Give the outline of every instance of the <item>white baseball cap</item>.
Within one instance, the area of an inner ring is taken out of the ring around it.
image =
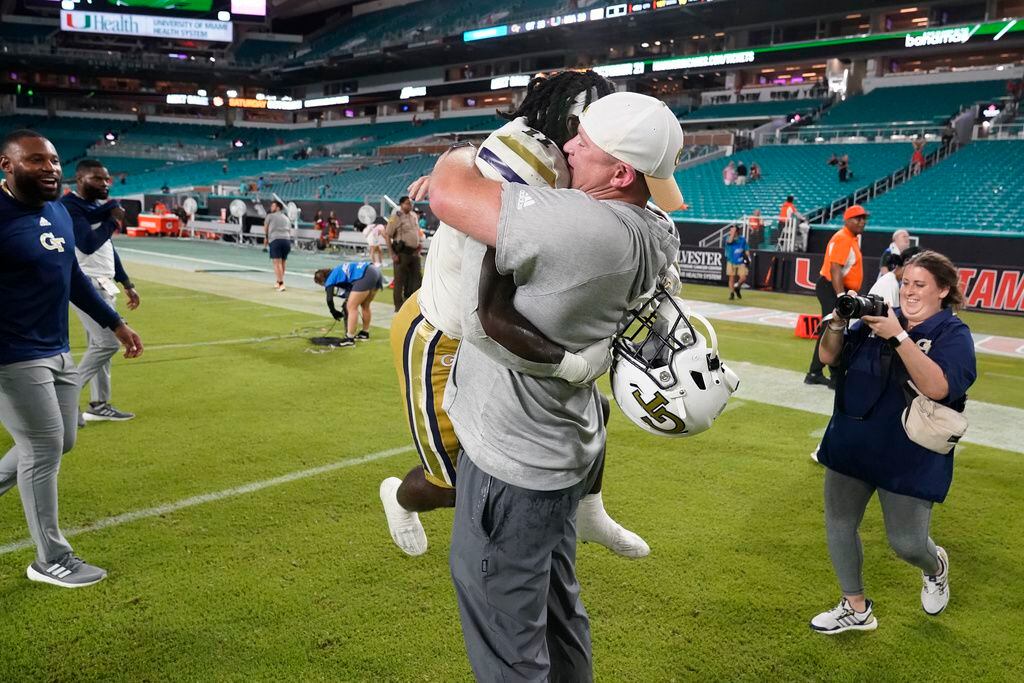
[[[608,95],[590,104],[580,116],[580,126],[598,147],[613,157],[629,165],[644,175],[654,203],[663,210],[669,212],[681,209],[684,205],[683,197],[673,175],[683,149],[683,134],[679,122],[668,106],[656,98],[632,92],[616,92]]]

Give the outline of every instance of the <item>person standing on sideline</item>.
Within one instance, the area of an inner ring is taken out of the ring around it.
[[[820,276],[816,283],[815,292],[820,304],[823,318],[833,311],[837,297],[848,291],[858,291],[863,283],[863,258],[860,250],[859,239],[865,228],[869,214],[861,205],[853,205],[844,211],[844,227],[835,233],[826,247],[824,262],[820,271]],[[814,354],[807,374],[804,379],[805,384],[823,384],[834,388],[834,382],[825,377],[823,371],[824,366],[818,353],[821,340],[820,336],[815,345]]]
[[[292,223],[284,212],[284,206],[276,200],[271,203],[271,212],[266,216],[264,225],[265,231],[265,242],[268,246],[270,257],[272,261],[276,280],[275,289],[280,292],[286,291],[285,280],[286,261],[291,250],[292,228]]]
[[[377,293],[383,286],[383,278],[379,269],[374,263],[364,262],[346,262],[332,269],[319,269],[314,274],[314,283],[325,288],[327,307],[336,321],[346,320],[346,335],[337,346],[341,347],[353,346],[356,341],[368,341],[372,315],[371,304]],[[336,309],[334,302],[336,295],[344,300],[345,306],[341,312]],[[356,329],[361,313],[362,321],[361,329],[357,334]]]
[[[400,200],[398,209],[394,211],[385,229],[385,235],[391,247],[394,269],[394,302],[395,312],[399,311],[406,298],[410,297],[421,285],[420,232],[418,217],[413,211],[413,203],[409,196],[403,196]]]
[[[729,301],[737,297],[742,299],[741,288],[747,277],[750,257],[746,238],[741,235],[736,225],[730,227],[727,239],[724,246],[724,250],[726,258],[726,271],[728,278],[728,286],[730,291]]]
[[[461,444],[449,562],[468,656],[477,680],[591,680],[593,676],[590,628],[576,574],[576,511],[601,469],[606,434],[595,382],[574,383],[516,372],[491,359],[471,338],[461,344],[445,393],[445,407]],[[616,92],[591,103],[579,117],[578,133],[563,146],[572,175],[571,191],[500,183],[481,176],[473,149],[453,149],[439,159],[430,180],[431,208],[441,221],[494,249],[497,273],[514,277],[516,308],[556,345],[574,352],[612,336],[635,302],[652,289],[678,253],[678,240],[670,222],[645,208],[651,196],[662,211],[676,211],[684,204],[673,174],[683,146],[682,127],[665,103],[638,93]]]
[[[885,303],[891,307],[899,307],[899,293],[906,263],[915,255],[922,250],[915,246],[909,247],[900,254],[892,254],[888,256],[886,262],[890,270],[882,276],[873,284],[868,293],[882,297]]]
[[[62,171],[57,151],[49,140],[32,130],[15,130],[0,141],[0,168],[5,176],[0,186],[0,319],[0,421],[13,438],[15,444],[0,460],[0,496],[17,484],[31,535],[36,547],[36,558],[26,570],[28,579],[68,588],[87,586],[104,579],[106,570],[86,563],[76,555],[59,529],[57,477],[62,456],[76,443],[79,389],[78,374],[69,351],[68,326],[69,300],[114,334],[124,346],[126,358],[138,357],[144,349],[140,338],[99,295],[80,268],[75,255],[75,236],[71,217],[63,205],[56,201],[60,192]]]
[[[138,309],[140,296],[124,269],[111,240],[113,232],[124,225],[125,212],[118,202],[108,200],[113,179],[100,161],[93,159],[83,159],[76,166],[76,190],[63,196],[60,201],[71,217],[75,234],[75,252],[81,270],[90,280],[100,297],[115,311],[118,291],[115,283],[121,284],[128,299],[128,310]],[[134,413],[121,411],[111,405],[111,359],[120,347],[120,342],[111,330],[98,323],[86,312],[72,304],[74,310],[81,322],[87,336],[87,347],[78,364],[80,385],[90,385],[90,407],[80,415],[79,427],[88,421],[125,421],[134,418]]]
[[[909,397],[919,394],[949,410],[964,412],[968,390],[977,377],[974,343],[968,326],[953,313],[963,302],[957,270],[946,256],[926,250],[907,261],[897,308],[889,308],[886,316],[865,316],[851,325],[836,312],[824,327],[820,350],[821,362],[842,368],[834,410],[818,451],[818,461],[825,466],[824,507],[828,550],[842,594],[839,605],[812,618],[810,629],[827,634],[878,628],[872,601],[866,598],[862,570],[864,555],[858,529],[870,499],[877,493],[890,546],[898,557],[922,571],[921,606],[927,615],[938,616],[949,602],[949,555],[929,537],[933,504],[944,502],[953,478],[955,438],[939,445],[926,438],[927,446],[914,439],[904,420]]]
[[[749,239],[750,243],[755,249],[759,247],[764,237],[764,221],[762,217],[760,209],[755,209],[752,214],[747,220]]]
[[[887,264],[889,255],[899,255],[911,245],[909,232],[904,229],[899,229],[894,232],[892,236],[892,242],[882,253],[880,259],[880,264],[879,277],[885,275],[889,270]]]

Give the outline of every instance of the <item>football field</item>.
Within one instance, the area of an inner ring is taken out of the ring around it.
[[[111,573],[95,587],[71,591],[29,582],[24,570],[34,556],[17,490],[0,497],[0,681],[470,681],[447,564],[451,510],[422,515],[431,549],[418,559],[403,555],[390,540],[376,488],[384,477],[401,476],[417,463],[402,416],[386,327],[374,326],[370,342],[326,352],[306,340],[331,326],[322,299],[306,276],[327,257],[296,255],[287,293],[274,293],[265,254],[233,247],[170,242],[147,254],[149,239],[117,243],[143,298],[138,312],[123,312],[147,345],[142,358],[113,362],[114,405],[139,415],[127,423],[92,423],[82,430],[60,473],[61,521],[77,553]],[[927,617],[919,606],[920,573],[888,549],[877,501],[870,505],[862,528],[868,596],[874,599],[879,630],[830,638],[809,632],[807,621],[840,598],[825,546],[821,468],[809,458],[827,422],[832,392],[799,383],[813,345],[785,330],[731,321],[715,323],[723,356],[740,374],[742,389],[710,431],[692,439],[666,440],[643,433],[612,408],[604,498],[611,515],[650,542],[651,556],[631,562],[593,544],[579,546],[578,572],[592,624],[595,677],[607,681],[754,680],[1019,680],[1024,673],[1024,551],[1024,360],[979,354],[979,378],[969,396],[981,407],[958,457],[953,489],[933,517],[933,537],[950,552],[951,603],[941,617]],[[965,314],[974,331],[1024,338],[1024,319]],[[749,292],[743,304],[814,313],[815,299]],[[686,286],[684,296],[723,300],[726,289]],[[72,315],[72,349],[77,360],[84,346],[80,324]],[[11,439],[0,429],[0,449],[8,449]]]

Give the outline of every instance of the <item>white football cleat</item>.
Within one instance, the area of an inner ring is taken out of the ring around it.
[[[639,535],[626,529],[609,516],[604,508],[601,493],[585,495],[578,506],[576,523],[578,542],[594,542],[607,548],[618,555],[633,559],[645,557],[650,554],[650,547]]]
[[[417,513],[408,511],[400,505],[397,499],[397,491],[403,480],[396,477],[390,477],[382,481],[379,490],[380,499],[383,505],[391,536],[396,545],[404,552],[412,557],[424,554],[428,548],[428,541]]]
[[[950,596],[948,579],[949,567],[948,555],[943,548],[937,546],[937,553],[940,566],[938,575],[923,574],[923,584],[921,592],[921,603],[925,612],[933,616],[940,614],[947,606]]]
[[[811,620],[810,625],[811,629],[820,633],[831,635],[850,630],[875,630],[877,626],[877,621],[873,615],[873,604],[872,600],[866,600],[865,612],[857,612],[844,596],[837,607],[819,614]]]

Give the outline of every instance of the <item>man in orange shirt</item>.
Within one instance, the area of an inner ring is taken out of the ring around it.
[[[837,298],[848,290],[859,291],[863,282],[863,261],[858,238],[864,231],[869,214],[862,206],[853,205],[844,212],[844,227],[833,235],[826,248],[825,257],[815,289],[817,297],[820,303],[823,317],[833,312]],[[807,384],[826,384],[834,389],[834,384],[824,376],[823,365],[818,357],[818,344],[816,344],[810,367],[804,381]]]

